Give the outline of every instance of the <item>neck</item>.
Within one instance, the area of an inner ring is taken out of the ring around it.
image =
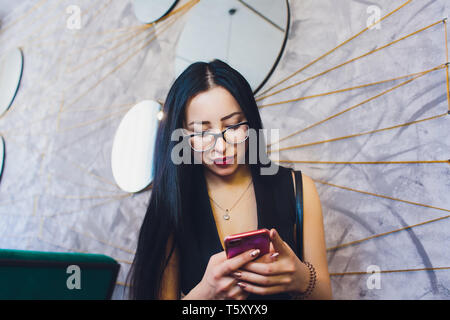
[[[222,176],[215,174],[212,170],[204,169],[205,178],[209,190],[215,190],[223,188],[228,188],[234,186],[247,185],[252,178],[251,172],[249,166],[246,164],[240,164],[234,173],[226,176]]]

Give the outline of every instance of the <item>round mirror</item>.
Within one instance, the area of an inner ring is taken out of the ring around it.
[[[2,136],[0,136],[0,182],[2,176],[4,163],[5,153],[5,147],[4,140]]]
[[[151,182],[153,178],[153,154],[157,130],[159,122],[158,117],[161,110],[161,106],[158,102],[147,100],[136,105],[129,110],[122,120],[116,132],[113,143],[111,161],[113,176],[118,186],[123,190],[127,192],[138,192],[146,188]]]
[[[23,56],[22,52],[20,48],[14,48],[6,53],[0,60],[0,116],[8,110],[12,104],[16,95],[20,82],[22,76],[23,64]]]
[[[247,80],[255,93],[262,87],[274,70],[282,54],[287,38],[290,19],[288,0],[202,0],[192,8],[188,14],[187,21],[177,44],[176,53],[175,69],[176,76],[182,73],[191,63],[199,61],[208,62],[216,58],[226,62],[241,73]]]
[[[148,24],[152,23],[157,21],[168,14],[175,6],[179,0],[134,0],[134,11],[137,18],[140,22]]]

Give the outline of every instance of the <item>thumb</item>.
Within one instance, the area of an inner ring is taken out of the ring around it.
[[[277,231],[274,228],[270,230],[270,238],[273,245],[275,251],[280,253],[280,254],[286,251],[285,243],[284,242],[281,238]]]

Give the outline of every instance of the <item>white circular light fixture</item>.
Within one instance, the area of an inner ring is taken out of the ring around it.
[[[113,143],[111,159],[112,172],[117,185],[123,190],[127,192],[133,193],[141,191],[147,187],[151,182],[153,178],[153,156],[157,131],[159,123],[158,116],[161,110],[161,106],[158,102],[150,100],[145,100],[132,107],[123,118],[116,132]]]
[[[179,0],[134,0],[134,11],[137,18],[141,23],[149,24],[157,21],[168,14],[175,6]]]
[[[4,140],[2,136],[0,136],[0,182],[2,176],[4,164],[5,154],[5,145]]]
[[[247,0],[243,1],[233,0],[202,0],[193,7],[188,14],[187,20],[177,44],[175,66],[175,77],[179,75],[191,64],[198,61],[209,62],[217,58],[227,63],[241,73],[246,79],[255,93],[263,86],[275,69],[282,55],[287,39],[290,21],[290,12],[288,0]]]
[[[12,104],[16,96],[20,83],[22,75],[23,67],[23,56],[22,52],[20,48],[14,48],[6,53],[0,60],[0,116],[8,110]]]

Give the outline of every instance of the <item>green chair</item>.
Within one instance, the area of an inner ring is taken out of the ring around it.
[[[62,300],[80,299],[85,300],[98,300],[111,299],[120,266],[114,259],[105,255],[95,254],[46,252],[0,249],[0,299],[45,300],[49,299]]]

